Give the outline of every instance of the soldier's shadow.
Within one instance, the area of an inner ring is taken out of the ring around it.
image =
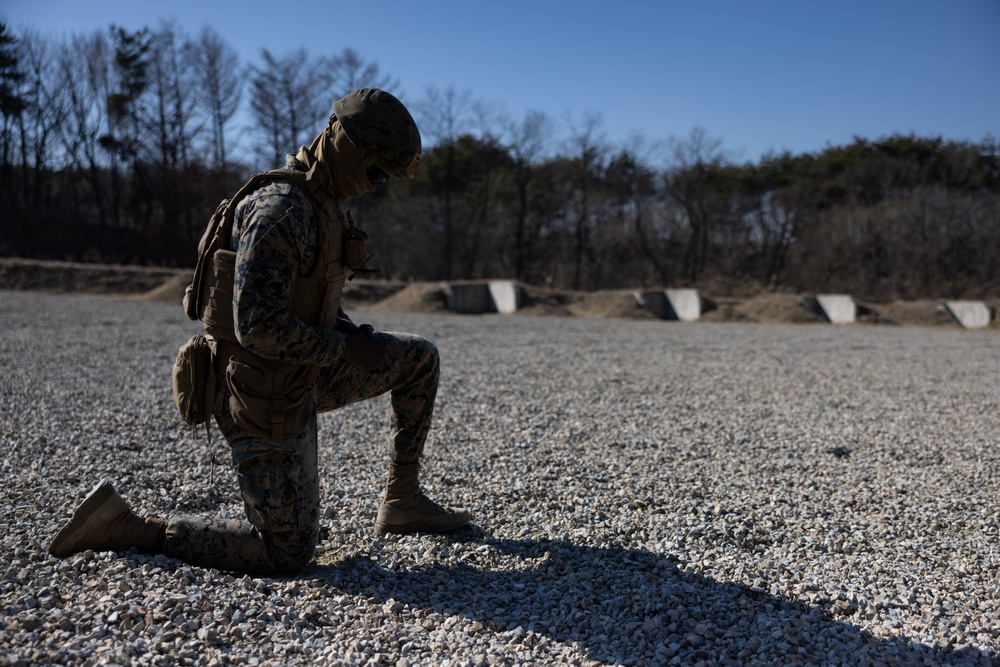
[[[644,549],[583,547],[564,540],[498,540],[475,527],[457,533],[443,545],[478,543],[480,547],[464,550],[463,561],[387,567],[367,554],[353,555],[334,565],[316,567],[308,573],[341,592],[408,605],[412,608],[469,618],[496,632],[525,628],[557,641],[576,644],[594,661],[616,664],[654,664],[680,657],[681,664],[708,663],[884,664],[993,665],[993,658],[973,649],[954,652],[899,640],[882,640],[813,606],[791,601],[736,583],[716,581],[678,568],[675,560]],[[489,563],[499,555],[516,566],[499,568]]]

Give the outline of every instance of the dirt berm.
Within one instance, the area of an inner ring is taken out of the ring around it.
[[[0,289],[115,294],[156,301],[180,303],[191,273],[190,269],[91,264],[17,259],[0,259]],[[656,319],[652,314],[640,307],[633,289],[624,289],[581,292],[521,285],[522,303],[517,314],[548,316]],[[826,322],[824,317],[803,305],[803,294],[762,291],[755,294],[733,297],[702,294],[707,300],[707,309],[701,321],[810,324]],[[360,280],[346,284],[343,301],[346,310],[358,309],[379,312],[447,312],[445,285],[439,282],[406,283],[395,281]],[[928,299],[882,303],[858,303],[858,324],[959,327],[943,306],[943,300]],[[989,330],[1000,330],[996,315],[1000,300],[986,300],[993,314]]]

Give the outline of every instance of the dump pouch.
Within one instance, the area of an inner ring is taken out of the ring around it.
[[[175,402],[182,418],[188,424],[195,426],[205,423],[207,427],[215,400],[216,378],[213,363],[213,343],[203,335],[195,335],[179,348],[173,368],[173,393]]]
[[[299,435],[305,431],[315,414],[315,384],[320,372],[319,367],[286,363],[261,357],[237,345],[225,345],[226,352],[230,353],[225,375],[230,394],[228,407],[231,415],[238,425],[253,436],[275,444]]]

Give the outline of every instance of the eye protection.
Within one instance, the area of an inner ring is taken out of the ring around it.
[[[377,186],[387,181],[389,177],[387,173],[379,166],[375,164],[373,164],[366,169],[366,177],[372,186]]]

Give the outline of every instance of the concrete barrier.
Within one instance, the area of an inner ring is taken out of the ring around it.
[[[511,281],[489,281],[488,288],[493,310],[501,314],[510,314],[516,312],[521,303],[522,291],[520,286]]]
[[[634,294],[640,307],[651,313],[656,317],[662,319],[668,319],[669,310],[670,310],[666,295],[664,291],[648,290],[650,291],[637,291]]]
[[[488,286],[484,283],[463,283],[461,284],[445,284],[443,288],[445,293],[447,306],[450,311],[465,314],[476,314],[486,312],[489,307],[489,293]]]
[[[830,294],[822,294],[816,296],[817,301],[824,314],[831,323],[836,324],[847,324],[856,322],[857,310],[857,306],[852,297],[848,295]]]
[[[704,302],[696,289],[669,289],[665,290],[655,290],[641,291],[634,293],[640,306],[660,319],[687,321],[695,321],[700,319],[703,310]]]
[[[685,321],[697,321],[701,316],[703,309],[703,302],[697,290],[693,289],[665,289],[668,302],[678,320]]]
[[[856,322],[858,308],[856,303],[851,296],[838,294],[820,294],[813,297],[803,297],[800,301],[804,307],[826,319],[832,324],[850,324]]]
[[[478,314],[492,312],[506,314],[515,313],[521,303],[521,288],[511,281],[491,281],[471,283],[454,283],[443,285],[448,309],[456,313],[469,314]]]
[[[946,311],[963,327],[969,329],[983,328],[989,325],[991,320],[991,312],[984,302],[978,301],[949,301],[944,304]]]

